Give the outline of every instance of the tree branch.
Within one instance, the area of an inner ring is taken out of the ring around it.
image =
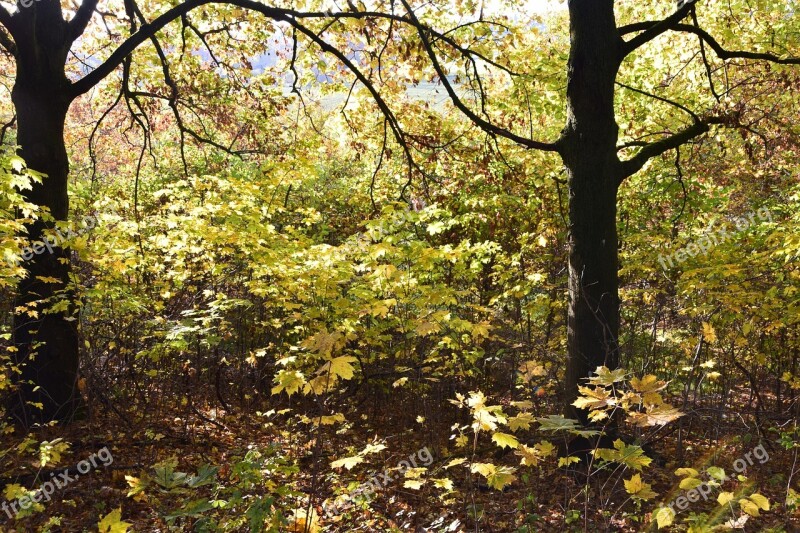
[[[73,18],[68,22],[68,38],[70,42],[73,42],[83,34],[86,29],[97,6],[99,0],[83,0],[83,1]]]
[[[783,64],[800,65],[800,58],[792,57],[782,58],[770,53],[764,53],[739,50],[727,50],[704,29],[688,24],[674,22],[666,27],[664,27],[657,35],[667,31],[677,31],[695,34],[712,49],[719,58],[724,60],[737,58],[769,61],[774,63]],[[635,41],[649,32],[648,28],[652,29],[663,24],[663,22],[640,22],[624,26],[619,29],[621,35],[638,31],[645,30],[642,34],[626,42],[626,50]]]
[[[628,85],[617,81],[615,84],[628,90],[663,102],[675,107],[689,114],[695,122],[701,121],[700,120],[699,116],[690,109],[679,103],[671,100]]]
[[[692,33],[701,38],[716,54],[719,58],[724,60],[737,58],[744,59],[762,60],[780,64],[796,65],[800,65],[800,58],[794,57],[790,57],[782,58],[773,54],[738,50],[727,50],[720,45],[708,32],[698,27],[687,24],[678,24],[671,30]]]
[[[557,144],[537,141],[520,136],[501,127],[495,125],[480,117],[466,106],[461,100],[443,70],[428,38],[424,26],[420,23],[415,14],[406,0],[401,0],[407,12],[412,25],[416,27],[423,45],[440,80],[454,105],[474,123],[487,133],[503,137],[526,147],[554,152],[559,150]]]
[[[7,52],[12,55],[16,55],[17,48],[15,43],[13,39],[8,32],[8,31],[4,26],[0,26],[0,46]]]
[[[212,2],[212,0],[186,0],[186,1],[168,10],[148,24],[142,26],[119,46],[107,59],[94,70],[73,84],[70,91],[70,96],[74,98],[87,92],[115,70],[124,60],[130,54],[141,44],[153,36],[170,22],[180,17],[195,8]]]
[[[703,120],[698,121],[682,130],[670,136],[658,141],[646,144],[637,154],[630,159],[621,162],[621,169],[622,173],[620,181],[638,172],[649,160],[662,154],[672,149],[675,149],[695,138],[709,131],[711,124],[724,124],[730,121],[730,117],[709,117]]]
[[[690,2],[684,5],[667,18],[657,22],[646,22],[627,25],[619,28],[619,32],[620,36],[638,31],[644,30],[640,34],[625,42],[621,53],[623,58],[638,48],[654,39],[665,32],[673,28],[673,26],[685,18],[694,4]]]
[[[13,36],[14,28],[14,24],[12,16],[10,12],[4,7],[0,6],[0,22]]]

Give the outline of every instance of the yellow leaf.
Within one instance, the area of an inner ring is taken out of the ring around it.
[[[352,378],[354,374],[354,367],[349,363],[358,361],[355,357],[349,356],[342,356],[332,359],[322,367],[322,373],[325,373],[329,369],[331,374],[342,378],[343,379],[348,380]]]
[[[729,502],[733,500],[734,496],[735,495],[731,492],[723,491],[718,495],[717,500],[719,504],[719,505],[723,506],[728,504]]]
[[[299,390],[305,383],[305,378],[301,372],[292,370],[281,370],[275,378],[276,385],[271,390],[272,395],[277,394],[285,390],[288,396],[290,396]]]
[[[644,393],[650,393],[659,391],[665,388],[667,384],[666,382],[658,380],[655,375],[645,375],[640,379],[635,377],[630,380],[631,385],[637,392]]]
[[[753,517],[759,517],[759,506],[755,503],[749,499],[743,498],[738,502],[742,510],[749,515]]]
[[[315,509],[312,507],[310,510],[310,516],[306,509],[296,509],[293,513],[292,520],[287,527],[289,527],[288,531],[292,533],[317,533],[321,531],[321,528],[319,524],[319,518]]]
[[[522,413],[518,415],[509,418],[508,426],[511,431],[516,431],[521,428],[525,430],[529,429],[531,424],[535,422],[534,418],[531,414],[527,413]]]
[[[661,507],[656,511],[655,516],[658,528],[666,527],[672,525],[674,519],[676,515],[675,511],[668,507]]]
[[[339,468],[343,467],[347,470],[351,470],[355,466],[363,461],[362,457],[358,455],[355,456],[342,458],[343,459],[336,460],[331,463],[331,468]]]
[[[655,492],[651,490],[651,485],[642,481],[641,479],[641,475],[637,473],[629,480],[624,480],[624,485],[627,492],[634,498],[643,500],[647,500],[657,495]]]
[[[454,466],[460,465],[466,462],[466,458],[455,458],[448,462],[448,464],[443,468],[448,469]]]
[[[489,486],[497,490],[501,490],[507,485],[513,482],[517,478],[513,474],[514,468],[503,466],[499,466],[489,463],[476,463],[471,466],[472,473],[479,473],[486,478]]]
[[[320,417],[320,425],[332,425],[338,422],[345,422],[346,420],[342,413],[337,413],[333,415],[325,415]]]
[[[703,333],[702,334],[705,341],[710,344],[717,341],[717,337],[714,329],[712,325],[704,321],[702,324]]]
[[[504,448],[509,447],[515,449],[519,446],[519,441],[512,435],[498,432],[493,434],[492,439],[499,447]]]
[[[569,456],[567,457],[563,457],[559,458],[558,465],[560,467],[567,466],[571,464],[580,462],[580,458],[573,456]]]
[[[435,487],[444,489],[448,491],[452,490],[454,485],[452,480],[448,478],[436,478],[432,480]]]
[[[750,494],[749,499],[755,503],[760,509],[768,512],[770,508],[770,504],[768,499],[759,493],[755,493],[751,495]]]
[[[108,514],[103,518],[102,518],[98,524],[99,533],[126,533],[133,524],[121,521],[121,506]]]
[[[693,477],[688,477],[681,480],[679,485],[680,489],[685,490],[690,490],[699,486],[703,483],[701,480]]]

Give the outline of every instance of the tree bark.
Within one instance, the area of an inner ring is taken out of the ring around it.
[[[620,161],[617,155],[618,126],[615,120],[614,101],[614,85],[621,59],[622,40],[617,31],[612,0],[569,0],[571,45],[569,61],[567,94],[568,112],[567,124],[559,141],[559,150],[568,173],[570,230],[569,261],[568,360],[565,384],[565,415],[587,423],[587,413],[570,405],[578,395],[578,386],[598,366],[617,367],[619,363],[618,339],[620,308],[618,289],[618,242],[616,220],[617,191],[621,175]]]
[[[49,248],[41,246],[34,249],[33,257],[23,262],[28,276],[20,282],[14,315],[13,340],[17,349],[15,360],[22,373],[16,378],[20,388],[11,400],[10,413],[24,426],[53,420],[66,421],[74,416],[78,404],[76,390],[79,346],[72,294],[67,289],[71,271],[68,249],[56,245]],[[70,43],[58,2],[42,2],[16,14],[14,36],[17,46],[16,58],[17,72],[12,97],[18,119],[17,134],[20,155],[31,169],[46,175],[41,182],[25,193],[27,200],[39,206],[47,207],[55,220],[62,221],[67,219],[69,204],[67,185],[69,165],[64,136],[66,115],[71,102],[69,80],[65,77],[64,66]],[[43,231],[50,225],[41,219],[27,227],[30,242],[43,241]],[[49,308],[61,298],[68,302],[57,312],[48,312]]]

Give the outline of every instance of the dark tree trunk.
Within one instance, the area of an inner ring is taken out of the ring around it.
[[[29,275],[19,284],[14,321],[14,343],[17,348],[16,359],[21,371],[19,392],[12,398],[10,409],[13,416],[26,427],[35,422],[72,419],[77,407],[76,381],[78,366],[78,336],[73,314],[72,295],[65,292],[70,276],[69,252],[63,248],[56,246],[49,249],[38,246],[39,252],[23,263]],[[37,205],[47,207],[54,219],[62,221],[67,219],[69,204],[67,189],[69,165],[64,139],[65,120],[70,103],[69,82],[64,73],[65,60],[69,49],[67,27],[56,2],[43,2],[21,12],[15,19],[17,25],[15,33],[17,73],[12,95],[18,122],[17,141],[20,147],[20,155],[31,169],[46,175],[42,182],[26,193],[27,200]],[[42,241],[42,231],[49,225],[41,220],[27,228],[31,242]],[[57,313],[47,311],[61,297],[69,304]]]
[[[618,252],[616,221],[616,197],[621,174],[616,148],[618,133],[614,109],[614,85],[620,62],[621,39],[616,27],[612,0],[569,0],[571,47],[568,69],[568,120],[559,143],[559,150],[568,172],[570,229],[569,272],[568,361],[565,386],[565,415],[586,422],[586,412],[570,406],[577,396],[579,384],[598,366],[617,367],[620,361],[617,342],[619,329]]]

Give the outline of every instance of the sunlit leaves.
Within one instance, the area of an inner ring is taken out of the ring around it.
[[[642,481],[640,474],[635,474],[630,480],[624,480],[624,485],[626,490],[633,498],[643,500],[648,500],[656,496],[658,494],[651,490],[651,485]]]
[[[292,370],[281,370],[275,377],[276,384],[271,390],[272,394],[278,394],[285,390],[288,396],[290,396],[299,391],[302,386],[306,384],[305,378],[300,371]]]
[[[624,369],[609,370],[606,366],[601,366],[596,369],[593,376],[588,379],[589,383],[596,385],[609,386],[624,380],[626,373]]]
[[[654,515],[659,529],[665,527],[672,525],[676,514],[674,510],[669,507],[661,507],[656,510]]]
[[[331,462],[331,468],[344,468],[348,471],[365,460],[361,455],[356,455],[335,460]]]
[[[644,450],[639,446],[627,444],[620,439],[614,441],[614,449],[602,448],[594,449],[594,455],[599,459],[616,462],[623,464],[629,468],[640,471],[645,467],[649,466],[652,461],[652,459],[644,455]]]
[[[506,486],[513,482],[517,477],[514,475],[515,469],[507,466],[499,466],[489,463],[475,463],[470,468],[471,472],[478,473],[484,477],[489,486],[497,490],[501,490]]]
[[[519,446],[515,454],[521,458],[520,464],[524,466],[536,466],[544,459],[553,455],[555,451],[555,447],[549,442],[545,441],[536,444],[532,447],[523,444]]]
[[[516,437],[512,435],[504,433],[499,432],[495,432],[492,436],[492,440],[501,448],[516,448],[519,446],[519,442]]]

